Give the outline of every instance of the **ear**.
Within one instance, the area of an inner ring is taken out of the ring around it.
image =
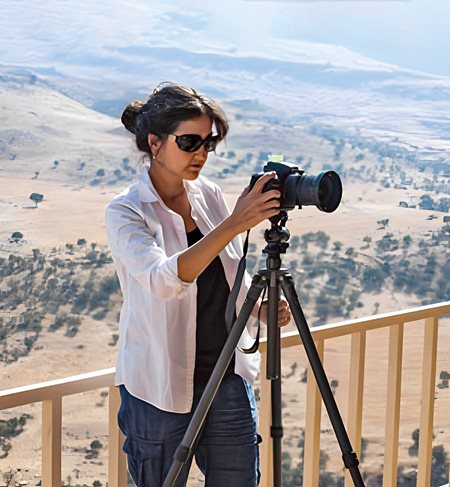
[[[160,148],[162,144],[162,141],[159,136],[155,134],[149,133],[148,136],[148,144],[153,155],[154,156],[156,155]]]

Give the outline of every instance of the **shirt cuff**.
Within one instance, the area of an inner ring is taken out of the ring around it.
[[[178,276],[178,258],[182,251],[180,251],[167,258],[161,265],[160,269],[165,277],[167,278],[168,284],[176,290],[176,294],[179,299],[183,298],[187,294],[187,290],[189,286],[193,284],[194,281],[190,282],[184,281]]]

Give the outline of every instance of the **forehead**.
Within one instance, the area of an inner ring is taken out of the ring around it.
[[[212,120],[206,115],[199,116],[200,117],[183,121],[181,121],[175,133],[176,135],[185,134],[197,134],[205,137],[211,132],[212,128]]]

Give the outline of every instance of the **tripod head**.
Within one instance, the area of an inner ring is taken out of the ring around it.
[[[267,243],[266,247],[261,251],[267,255],[267,269],[280,269],[281,263],[280,253],[286,253],[286,250],[289,246],[290,231],[284,226],[287,222],[288,216],[286,211],[280,211],[277,215],[270,218],[269,219],[271,223],[271,228],[265,230],[264,235],[265,240]]]

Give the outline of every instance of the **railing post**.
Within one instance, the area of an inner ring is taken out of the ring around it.
[[[61,487],[62,476],[61,471],[61,436],[62,414],[62,396],[42,401],[42,487]]]
[[[361,450],[361,440],[363,405],[364,377],[365,371],[366,331],[361,331],[351,334],[351,347],[350,372],[348,398],[348,436],[355,452],[360,460]],[[345,469],[345,487],[353,487],[354,483],[349,472]]]
[[[261,353],[260,387],[259,423],[259,431],[263,439],[260,448],[260,466],[261,476],[260,487],[273,487],[273,452],[272,439],[270,434],[271,418],[271,381],[266,378],[266,365],[267,353]]]
[[[425,319],[422,378],[421,410],[420,421],[417,487],[429,487],[431,479],[432,445],[433,429],[436,367],[438,327],[438,318],[435,316]]]
[[[403,338],[404,324],[399,324],[390,326],[389,337],[389,346],[388,367],[385,430],[384,468],[383,473],[383,487],[397,487],[398,454],[399,428],[400,414],[401,386],[402,359],[403,351]]]
[[[126,460],[126,456],[122,449],[124,438],[123,434],[118,426],[117,419],[117,413],[119,409],[121,400],[119,388],[115,386],[109,386],[109,405],[108,409],[109,421],[108,425],[109,433],[108,447],[109,451],[108,466],[108,483],[109,487],[122,487],[126,486],[128,482],[128,478]]]
[[[304,461],[303,462],[303,487],[317,487],[319,482],[320,440],[321,408],[322,398],[311,367],[309,364],[307,370],[307,395],[305,421]],[[324,345],[324,340],[314,342],[320,359],[323,363]]]

